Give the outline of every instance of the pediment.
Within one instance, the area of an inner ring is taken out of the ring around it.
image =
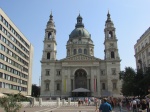
[[[83,60],[88,61],[92,60],[90,61],[94,60],[92,61],[99,61],[97,60],[101,61],[100,60],[99,58],[95,58],[94,56],[88,56],[83,54],[79,54],[77,55],[76,55],[62,59],[61,61],[85,61]]]

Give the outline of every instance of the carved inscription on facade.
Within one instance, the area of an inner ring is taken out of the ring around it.
[[[94,57],[90,57],[82,56],[75,56],[77,57],[73,57],[66,59],[69,60],[94,60]]]

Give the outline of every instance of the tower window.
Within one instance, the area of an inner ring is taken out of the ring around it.
[[[50,74],[50,70],[48,69],[46,69],[46,76],[49,76]]]
[[[109,31],[109,36],[110,38],[114,36],[113,35],[112,31]]]
[[[105,70],[101,70],[101,75],[105,75]]]
[[[116,84],[116,82],[113,82],[113,90],[117,89]]]
[[[87,54],[87,49],[84,49],[84,54]]]
[[[61,71],[59,70],[57,70],[57,74],[55,75],[60,76],[61,75]]]
[[[45,90],[49,90],[49,83],[47,83],[49,82],[45,83]]]
[[[61,84],[57,83],[57,88],[55,89],[60,90],[60,85]]]
[[[47,59],[50,59],[50,53],[48,51],[47,55]]]
[[[112,75],[116,75],[116,68],[112,68]]]
[[[67,53],[68,57],[70,54],[70,50],[68,48]]]
[[[111,51],[111,58],[115,58],[115,56],[114,51]]]
[[[50,48],[51,46],[51,44],[46,45]]]
[[[102,90],[105,90],[105,83],[102,83]]]
[[[78,53],[82,53],[82,49],[80,47],[78,50]]]
[[[51,37],[51,32],[49,32],[48,35],[48,39],[52,38]]]
[[[74,49],[73,53],[75,56],[76,53],[76,49]]]

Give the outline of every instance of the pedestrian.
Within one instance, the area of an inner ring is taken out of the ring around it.
[[[30,103],[30,107],[32,107],[32,98],[29,99]]]
[[[94,103],[95,101],[95,108],[96,106],[95,112],[97,112],[98,108],[98,99],[96,97]]]
[[[122,101],[123,100],[119,99],[119,111],[122,112]]]
[[[100,106],[99,108],[99,112],[111,112],[112,110],[112,109],[111,105],[107,102],[107,98],[105,98],[104,97],[103,102]]]
[[[132,108],[133,112],[137,112],[137,102],[134,97],[132,103]]]
[[[141,103],[141,106],[142,112],[147,112],[147,107],[146,100],[144,98]]]
[[[88,105],[89,107],[91,103],[91,99],[89,97],[88,101]]]
[[[126,107],[128,112],[132,111],[131,110],[131,103],[127,97],[126,100]]]

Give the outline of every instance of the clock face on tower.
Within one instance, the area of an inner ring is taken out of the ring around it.
[[[114,47],[114,43],[110,43],[110,47]]]

